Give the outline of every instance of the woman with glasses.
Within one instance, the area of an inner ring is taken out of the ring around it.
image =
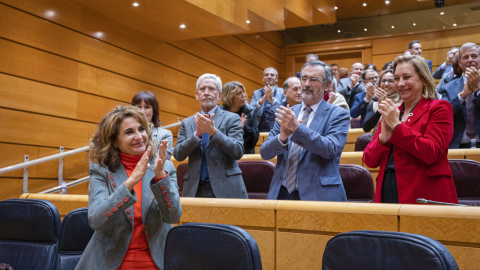
[[[373,135],[375,133],[381,118],[381,115],[378,111],[378,104],[387,98],[388,98],[394,102],[395,106],[400,107],[401,101],[396,91],[394,84],[394,77],[393,70],[389,69],[384,71],[380,73],[378,84],[374,91],[374,95],[377,100],[373,102],[368,105],[363,125],[363,129],[365,132],[369,132],[374,129]]]

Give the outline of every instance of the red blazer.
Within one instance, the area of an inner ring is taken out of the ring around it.
[[[453,108],[447,101],[422,98],[419,102],[406,122],[399,125],[393,133],[387,145],[383,145],[379,142],[378,137],[381,131],[381,123],[375,135],[364,151],[363,158],[366,166],[373,168],[380,166],[380,170],[376,182],[375,202],[381,202],[381,195],[384,173],[389,157],[391,144],[395,144],[394,156],[399,199],[399,203],[407,203],[414,204],[418,198],[451,203],[459,203],[447,156],[448,152],[448,147],[453,135]],[[398,109],[403,109],[403,103]]]

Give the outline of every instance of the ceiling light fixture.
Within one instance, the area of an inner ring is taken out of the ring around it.
[[[389,5],[387,4],[390,4],[390,1],[388,0],[386,0],[385,3],[385,4]]]
[[[186,25],[185,24],[181,24],[179,27],[179,28],[184,29],[186,28]]]
[[[46,16],[51,18],[55,16],[56,15],[55,11],[49,10],[50,11],[46,11],[45,14]]]
[[[367,5],[367,3],[363,3],[363,6],[366,7]]]
[[[413,26],[416,26],[416,23],[413,23]]]
[[[133,1],[132,6],[137,7],[141,5],[137,2],[134,2]]]
[[[364,31],[367,31],[367,28],[364,28]]]
[[[455,23],[452,25],[455,27],[458,25]]]
[[[392,25],[391,28],[394,29],[396,27]]]
[[[336,10],[339,8],[336,6],[333,8]]]
[[[336,31],[339,33],[341,33],[341,30]]]
[[[444,15],[444,12],[440,12],[440,15]]]
[[[97,32],[93,34],[98,38],[100,38],[104,37],[104,33],[102,32]]]
[[[250,20],[246,20],[246,23],[249,24],[251,23]]]

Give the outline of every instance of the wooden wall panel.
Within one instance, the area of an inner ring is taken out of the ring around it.
[[[38,147],[32,146],[21,145],[13,144],[0,143],[0,153],[2,153],[0,156],[0,168],[9,166],[24,162],[24,155],[29,155],[29,160],[38,159]],[[5,174],[0,175],[0,177],[23,177],[23,169],[19,169]],[[29,175],[33,177],[37,176],[37,165],[29,167]]]

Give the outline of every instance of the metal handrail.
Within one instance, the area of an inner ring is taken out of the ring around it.
[[[57,159],[75,154],[82,152],[88,151],[90,146],[87,146],[79,148],[73,150],[41,158],[26,162],[13,165],[6,167],[0,169],[0,174],[6,173],[14,170],[21,169],[41,163]]]
[[[50,193],[55,192],[61,189],[61,183],[63,180],[63,158],[67,156],[73,155],[78,153],[85,152],[89,151],[90,145],[82,147],[69,151],[63,153],[63,147],[60,147],[60,153],[30,161],[28,161],[28,155],[25,155],[25,162],[5,167],[0,169],[0,175],[12,171],[22,169],[24,170],[23,188],[23,192],[26,193],[28,192],[28,168],[31,166],[50,161],[58,159],[59,161],[59,186],[54,187],[50,189],[40,192],[41,193]],[[83,178],[76,180],[67,183],[67,187],[74,186],[80,184],[89,180],[91,178],[88,176]],[[165,129],[179,127],[181,124],[179,117],[177,120],[178,122],[161,127]]]

